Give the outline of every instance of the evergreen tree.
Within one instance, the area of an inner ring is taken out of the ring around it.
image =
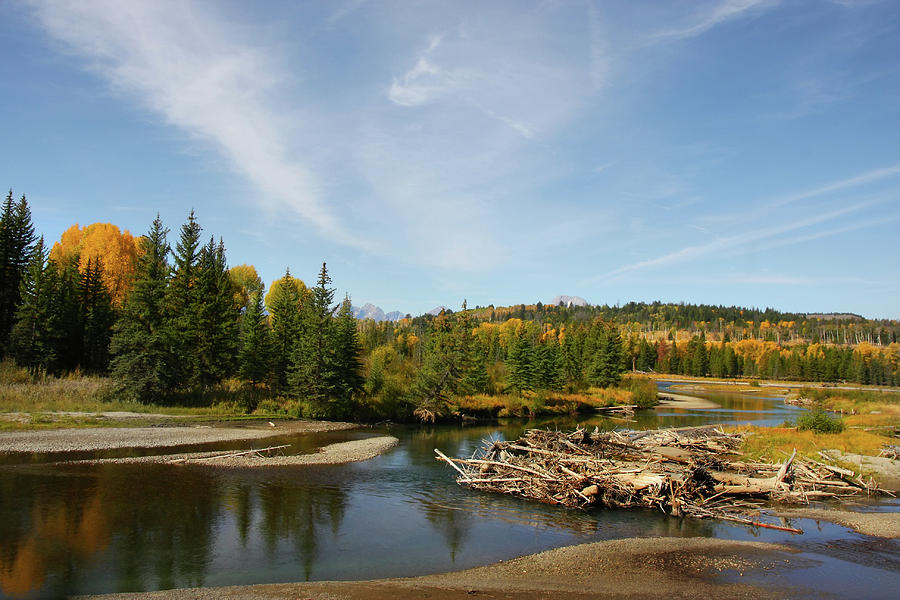
[[[83,337],[82,346],[82,367],[89,372],[102,373],[107,371],[109,364],[109,349],[113,326],[116,320],[116,316],[111,297],[103,281],[102,266],[99,259],[95,261],[89,260],[80,280],[80,302]]]
[[[620,381],[623,370],[622,361],[623,351],[621,338],[615,325],[611,323],[596,322],[592,328],[592,352],[588,368],[588,382],[592,385],[603,388],[617,385]]]
[[[331,341],[333,326],[332,308],[334,289],[329,287],[331,281],[324,261],[316,285],[301,310],[301,326],[300,337],[293,353],[288,378],[293,393],[308,402],[314,415],[319,416],[328,416],[332,411],[328,404],[334,392],[334,383],[336,376]]]
[[[238,343],[238,321],[240,314],[240,305],[236,299],[226,263],[224,243],[220,240],[217,245],[212,237],[209,242],[199,253],[197,279],[194,294],[196,306],[196,320],[193,324],[196,358],[196,371],[191,379],[196,386],[205,389],[234,374],[237,367],[236,363]]]
[[[357,329],[357,321],[352,312],[350,298],[346,296],[339,308],[333,329],[333,374],[334,378],[333,387],[334,398],[330,411],[334,416],[347,417],[351,415],[352,411],[354,395],[360,391],[365,381],[362,371],[362,363],[361,359],[362,349]]]
[[[263,292],[261,290],[251,295],[249,305],[241,320],[241,347],[239,357],[239,375],[242,380],[255,384],[267,381],[271,371],[272,355],[273,346],[263,307]]]
[[[534,352],[534,381],[537,389],[552,391],[559,391],[562,387],[564,375],[562,368],[561,358],[558,342],[554,339],[550,339],[536,346]]]
[[[43,372],[53,372],[58,362],[58,352],[61,346],[60,339],[62,324],[59,320],[60,312],[57,307],[58,275],[55,266],[47,261],[48,252],[45,248],[43,238],[40,238],[35,246],[29,263],[22,279],[20,292],[21,304],[15,315],[14,323],[10,336],[11,351],[17,363],[28,368],[33,375]]]
[[[158,401],[173,391],[177,381],[175,374],[179,356],[172,351],[175,340],[170,328],[166,301],[169,272],[168,256],[170,247],[166,240],[168,232],[157,215],[146,236],[141,239],[142,251],[137,261],[134,283],[124,305],[121,317],[115,326],[111,346],[113,375],[121,381],[126,393],[141,402]]]
[[[413,413],[424,421],[433,421],[437,418],[446,414],[450,395],[457,391],[467,366],[467,349],[461,327],[454,328],[446,314],[443,312],[431,320],[428,338],[428,343],[421,368],[417,372],[410,396],[411,403],[417,407]]]
[[[74,370],[81,365],[83,358],[84,323],[82,318],[81,295],[81,275],[78,269],[78,260],[76,256],[64,265],[58,265],[52,259],[48,261],[48,268],[53,268],[57,274],[55,300],[53,304],[59,329],[56,333],[58,347],[56,351],[56,369],[61,370]]]
[[[520,335],[513,343],[506,362],[508,371],[507,382],[507,388],[517,393],[535,389],[535,378],[534,351],[526,335]]]
[[[36,240],[29,207],[24,194],[18,202],[14,202],[12,190],[10,190],[0,213],[0,347],[5,355],[9,337],[21,299],[20,289],[23,278],[31,260]]]
[[[286,389],[288,382],[288,375],[289,367],[301,334],[300,314],[301,306],[301,299],[298,289],[292,283],[293,279],[288,269],[281,281],[282,285],[274,285],[270,293],[269,301],[271,328],[272,354],[272,361],[271,368],[273,380],[273,387],[278,391]]]
[[[167,290],[167,301],[175,353],[178,358],[177,368],[174,374],[179,387],[189,386],[198,388],[203,382],[199,344],[202,299],[199,292],[198,280],[200,272],[200,235],[203,228],[197,223],[193,209],[188,216],[188,221],[182,225],[180,236],[174,252],[174,271]]]

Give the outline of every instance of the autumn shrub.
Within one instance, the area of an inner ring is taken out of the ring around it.
[[[4,359],[0,364],[0,384],[23,384],[32,382],[32,376],[26,368],[20,367],[13,361],[9,359]]]
[[[839,418],[830,416],[826,411],[817,410],[798,416],[797,421],[797,427],[800,431],[805,430],[812,431],[816,433],[841,433],[844,429],[843,421]]]
[[[632,393],[632,403],[641,408],[650,408],[656,406],[659,402],[657,395],[658,388],[654,381],[645,377],[630,377],[623,382],[624,386]]]

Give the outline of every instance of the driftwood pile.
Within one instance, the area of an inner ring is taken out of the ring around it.
[[[793,504],[806,504],[811,500],[858,495],[877,491],[872,482],[865,482],[849,470],[792,455],[780,464],[744,461],[738,449],[745,434],[707,427],[643,431],[591,432],[581,428],[571,433],[529,429],[521,439],[513,441],[490,441],[470,459],[449,458],[436,448],[437,459],[447,462],[459,473],[458,482],[473,489],[516,495],[543,502],[581,508],[593,506],[628,508],[636,507],[657,508],[673,516],[710,517],[801,533],[797,529],[770,525],[752,520],[741,514],[756,511],[770,501]]]

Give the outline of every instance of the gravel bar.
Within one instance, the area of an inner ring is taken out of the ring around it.
[[[65,429],[0,433],[0,453],[46,453],[101,450],[125,448],[155,448],[231,441],[252,440],[298,433],[314,433],[350,429],[357,426],[351,423],[312,421],[281,422],[278,426],[229,427],[205,426],[112,428]]]

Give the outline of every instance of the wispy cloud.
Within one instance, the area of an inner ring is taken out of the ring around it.
[[[270,209],[288,207],[323,233],[349,244],[361,244],[358,237],[350,236],[327,205],[318,176],[300,157],[292,153],[285,132],[303,124],[286,122],[271,105],[271,99],[279,90],[279,82],[290,77],[261,48],[241,40],[240,34],[199,3],[189,2],[169,3],[150,0],[142,1],[93,0],[89,2],[35,0],[30,4],[43,28],[82,61],[109,86],[193,138],[212,146],[231,163],[232,168],[253,183]]]
[[[708,256],[742,249],[747,250],[757,250],[762,249],[759,242],[812,226],[831,221],[866,208],[883,200],[875,200],[848,206],[821,214],[767,228],[759,227],[738,235],[721,237],[707,243],[689,246],[652,258],[625,265],[610,271],[600,277],[600,281],[609,280],[635,271],[687,262]]]
[[[822,186],[776,198],[766,206],[769,208],[776,208],[840,191],[864,185],[900,175],[900,164],[888,167],[871,170],[855,176],[832,182]]]
[[[681,26],[660,31],[650,35],[648,39],[652,41],[677,40],[690,38],[700,35],[721,24],[746,15],[756,10],[768,8],[777,4],[777,0],[727,0],[702,9],[695,13],[690,21]]]
[[[846,285],[878,285],[880,282],[858,277],[814,277],[792,274],[754,273],[733,273],[722,276],[692,278],[693,282],[713,284],[750,285],[797,286],[823,286]]]

